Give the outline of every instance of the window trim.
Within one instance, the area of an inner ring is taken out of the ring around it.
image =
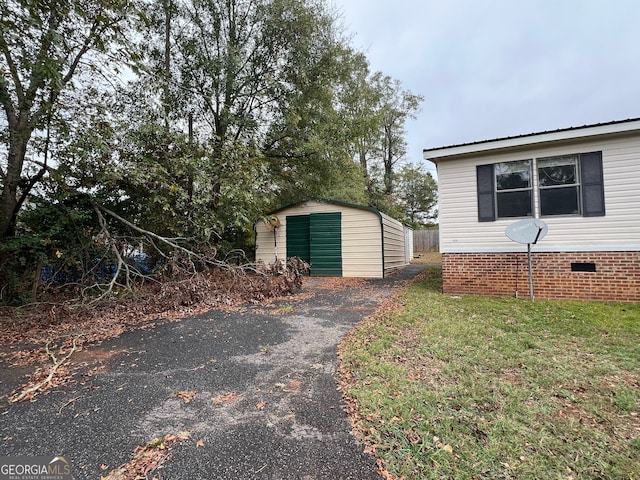
[[[582,174],[580,166],[580,154],[564,154],[544,157],[538,157],[534,159],[534,166],[536,173],[536,187],[538,201],[539,213],[541,218],[565,216],[582,216],[582,192],[581,183]],[[573,157],[575,164],[575,176],[574,183],[570,183],[558,185],[542,186],[540,182],[540,163],[549,160],[559,159],[564,157]],[[576,194],[577,212],[573,213],[559,213],[555,214],[543,213],[542,196],[542,192],[552,190],[567,189],[569,188],[576,188]]]
[[[529,158],[525,159],[515,160],[493,164],[493,171],[495,186],[494,192],[495,198],[495,219],[516,218],[528,218],[534,216],[534,170],[533,168],[534,160]],[[513,163],[526,163],[528,168],[529,176],[529,186],[498,190],[497,180],[496,165],[502,165],[511,164]],[[529,192],[529,214],[510,216],[499,216],[499,209],[500,205],[498,198],[500,194],[509,193],[516,193],[519,192]]]
[[[602,151],[584,153],[564,154],[577,156],[578,192],[579,214],[569,214],[545,215],[545,218],[563,216],[579,216],[586,217],[605,216],[605,201]],[[478,222],[486,222],[518,217],[497,217],[497,194],[495,174],[495,164],[508,162],[496,162],[496,163],[476,165],[477,204]],[[540,188],[538,178],[537,160],[544,158],[553,158],[553,156],[531,158],[531,187],[532,217],[537,218],[541,217]],[[555,155],[559,158],[564,155]]]

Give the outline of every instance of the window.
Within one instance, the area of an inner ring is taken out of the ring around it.
[[[531,160],[524,160],[497,164],[494,169],[496,180],[496,196],[497,214],[498,218],[532,216],[532,210]]]
[[[482,222],[491,221],[502,218],[533,216],[533,177],[532,172],[536,171],[537,193],[540,207],[536,213],[542,216],[563,215],[604,216],[605,212],[602,164],[602,152],[590,152],[592,153],[575,154],[482,165],[477,166],[477,186],[478,220]]]
[[[540,212],[542,216],[580,214],[578,156],[573,154],[564,156],[543,158],[537,160],[538,182],[540,198]]]

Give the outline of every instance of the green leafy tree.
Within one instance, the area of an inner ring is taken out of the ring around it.
[[[380,72],[370,73],[368,63],[362,55],[354,61],[351,75],[345,84],[346,88],[341,97],[342,110],[345,114],[345,125],[351,137],[352,147],[352,155],[359,163],[366,181],[370,202],[380,208],[389,208],[396,200],[394,196],[394,174],[397,167],[405,159],[406,153],[405,127],[408,120],[415,118],[423,97],[402,88],[401,83]]]
[[[189,128],[192,143],[200,153],[198,171],[203,174],[193,183],[198,199],[207,199],[209,211],[214,214],[219,234],[248,227],[267,204],[279,204],[306,196],[339,196],[354,201],[365,201],[363,183],[348,151],[350,144],[336,98],[349,72],[353,54],[337,31],[335,17],[328,13],[323,4],[307,0],[263,0],[252,2],[221,0],[173,3],[164,0],[154,4],[148,15],[149,63],[140,80],[160,97],[171,133]]]
[[[358,162],[363,176],[366,182],[367,191],[371,194],[374,187],[370,176],[371,162],[379,151],[379,134],[381,127],[379,111],[379,106],[381,102],[381,92],[375,88],[376,84],[372,80],[368,61],[364,54],[355,52],[352,56],[351,67],[348,72],[348,76],[339,93],[340,110],[344,120],[343,124],[349,140],[350,156]]]
[[[378,75],[374,80],[381,93],[382,102],[380,106],[380,113],[382,130],[381,141],[381,158],[384,169],[384,187],[386,195],[392,195],[394,187],[394,167],[405,158],[406,152],[405,126],[407,120],[414,119],[422,101],[423,97],[402,89],[401,83],[388,76]]]
[[[125,25],[133,8],[127,0],[104,2],[73,0],[69,1],[46,0],[36,2],[24,0],[1,0],[0,6],[0,103],[2,110],[0,125],[4,142],[3,161],[0,165],[1,190],[0,195],[0,239],[14,235],[18,213],[34,188],[46,176],[49,159],[47,150],[52,120],[56,113],[66,107],[61,100],[65,92],[80,87],[79,79],[84,73],[103,74],[106,58],[121,53],[117,46],[123,42]]]
[[[437,217],[438,213],[436,208],[437,204],[437,184],[430,172],[426,172],[423,165],[415,165],[409,164],[402,167],[397,175],[397,186],[399,201],[403,211],[403,216],[408,224],[414,228],[423,227],[433,224]]]

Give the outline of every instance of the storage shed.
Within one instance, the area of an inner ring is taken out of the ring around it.
[[[398,221],[371,207],[363,206],[328,200],[313,199],[284,207],[271,213],[277,220],[274,224],[280,226],[273,228],[262,221],[256,222],[256,261],[268,264],[294,256],[300,257],[311,265],[310,276],[332,276],[382,278],[392,271],[408,264],[411,257],[410,229]]]

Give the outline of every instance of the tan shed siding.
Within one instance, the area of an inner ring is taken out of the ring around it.
[[[606,213],[604,217],[559,216],[541,217],[550,226],[547,236],[534,248],[538,251],[587,251],[596,249],[609,251],[640,250],[640,223],[638,219],[640,200],[640,190],[637,185],[640,174],[640,138],[619,138],[599,142],[593,141],[561,146],[524,150],[518,153],[498,154],[488,154],[464,160],[441,161],[438,166],[438,175],[441,185],[439,195],[441,252],[521,251],[522,246],[508,240],[504,233],[505,227],[519,219],[501,219],[494,222],[477,222],[476,165],[567,154],[603,151],[603,169]]]
[[[380,221],[378,216],[374,212],[346,207],[339,207],[342,212],[342,243],[343,277],[373,277],[377,278],[382,276],[382,245]]]
[[[405,257],[405,242],[404,227],[402,223],[382,213],[384,238],[384,269],[386,274],[395,269],[402,267],[407,264]]]
[[[272,264],[275,260],[274,232],[268,231],[263,222],[261,221],[255,223],[256,237],[256,262],[261,262],[265,264]],[[286,256],[285,216],[277,215],[281,220],[282,226],[276,230],[277,252],[278,259],[284,261]]]

